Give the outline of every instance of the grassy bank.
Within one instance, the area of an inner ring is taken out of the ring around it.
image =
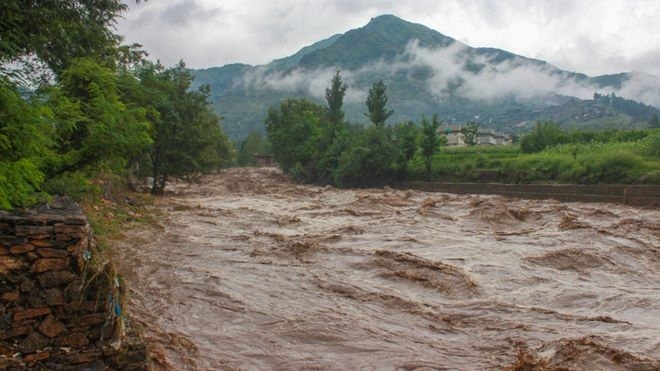
[[[549,147],[537,153],[523,153],[520,146],[509,146],[487,147],[478,146],[468,147],[445,147],[433,156],[432,180],[437,181],[466,182],[537,183],[611,184],[660,184],[660,133],[638,140],[602,143],[593,141],[588,143],[562,144]],[[422,157],[416,157],[410,162],[408,180],[425,180],[425,171]]]

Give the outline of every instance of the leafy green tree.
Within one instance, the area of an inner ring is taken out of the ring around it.
[[[325,90],[325,97],[328,104],[328,108],[327,110],[330,123],[335,127],[343,126],[344,119],[343,102],[348,86],[342,82],[340,70],[337,70],[331,82],[331,86]]]
[[[393,111],[386,108],[388,97],[386,91],[387,87],[382,80],[380,80],[373,84],[372,88],[370,88],[366,103],[368,111],[369,112],[364,114],[369,118],[372,123],[377,126],[384,126],[386,121],[393,113]]]
[[[521,150],[525,153],[529,153],[540,152],[549,147],[562,143],[568,142],[568,136],[562,132],[559,123],[549,121],[542,123],[538,121],[535,128],[521,139]]]
[[[396,147],[388,135],[386,128],[374,125],[366,128],[354,129],[349,147],[341,154],[340,163],[333,173],[333,179],[335,184],[342,187],[367,186],[373,186],[386,183],[392,179],[394,171],[393,165],[396,160]]]
[[[37,101],[28,101],[22,98],[15,86],[11,84],[4,78],[0,78],[0,209],[8,209],[30,205],[39,199],[41,188],[45,179],[45,175],[41,168],[43,163],[43,159],[51,155],[52,141],[54,130],[52,124],[52,114],[46,106]]]
[[[424,161],[426,172],[426,177],[427,181],[431,181],[432,164],[432,160],[440,144],[440,140],[437,134],[439,123],[437,115],[434,115],[432,120],[430,123],[426,118],[422,118],[421,129],[422,136],[420,145],[421,151]]]
[[[219,118],[209,107],[208,99],[210,92],[208,85],[204,85],[195,90],[190,89],[194,77],[181,61],[177,66],[165,70],[161,65],[147,63],[139,73],[141,82],[145,89],[143,94],[144,104],[147,108],[147,116],[153,124],[153,137],[154,143],[149,154],[150,164],[153,181],[152,194],[162,194],[170,177],[185,177],[199,172],[205,173],[216,169],[230,161],[230,142],[219,127]]]
[[[478,135],[480,124],[475,122],[470,122],[465,125],[465,127],[461,128],[461,132],[464,137],[464,142],[469,146],[473,146],[477,144],[478,139]]]
[[[282,102],[279,108],[271,107],[265,122],[268,138],[272,146],[274,158],[285,172],[291,174],[299,180],[308,181],[316,181],[320,175],[319,161],[325,150],[325,139],[323,135],[327,133],[329,125],[326,118],[326,111],[324,107],[304,99],[290,99]]]
[[[41,0],[3,0],[0,4],[0,36],[0,60],[4,62],[22,59],[32,67],[36,67],[42,62],[57,75],[66,70],[73,61],[80,58],[88,58],[112,67],[116,61],[118,46],[122,38],[113,32],[116,21],[128,7],[122,0],[71,0],[63,1]]]
[[[107,68],[88,59],[80,59],[71,62],[70,66],[61,74],[61,98],[70,100],[69,110],[55,110],[60,122],[67,121],[71,124],[61,128],[58,139],[58,148],[63,158],[61,171],[90,170],[106,170],[121,174],[129,164],[129,159],[133,159],[151,145],[150,131],[151,127],[146,119],[144,108],[127,106],[123,101],[118,86],[118,74]]]
[[[402,175],[406,176],[408,164],[415,154],[417,150],[417,139],[419,131],[415,123],[411,121],[397,123],[393,128],[394,132],[394,139],[399,151],[398,163]]]

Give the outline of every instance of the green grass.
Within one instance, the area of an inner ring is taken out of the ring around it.
[[[536,183],[607,184],[660,184],[660,133],[641,140],[625,142],[573,144],[565,144],[552,147],[538,153],[526,154],[522,153],[519,146],[481,147],[444,147],[434,156],[432,180],[437,181],[462,182]],[[425,175],[422,159],[416,157],[410,162],[408,175],[409,180],[425,180]]]

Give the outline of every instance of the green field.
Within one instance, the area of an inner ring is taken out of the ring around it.
[[[558,144],[536,153],[523,153],[520,145],[491,147],[478,146],[468,147],[444,147],[434,155],[431,180],[438,181],[465,182],[532,183],[616,184],[660,184],[660,131],[656,131],[642,139],[623,141]],[[409,165],[408,180],[425,180],[425,170],[422,157],[416,156]]]

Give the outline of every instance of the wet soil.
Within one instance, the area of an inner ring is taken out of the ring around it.
[[[177,195],[157,199],[155,206],[163,216],[153,225],[127,230],[113,248],[114,257],[129,289],[129,312],[143,326],[158,368],[175,370],[258,369],[388,370],[499,369],[531,370],[660,369],[660,210],[619,205],[568,203],[508,199],[498,196],[457,195],[385,189],[348,190],[295,184],[272,168],[229,169],[203,179],[199,185],[177,185]]]

